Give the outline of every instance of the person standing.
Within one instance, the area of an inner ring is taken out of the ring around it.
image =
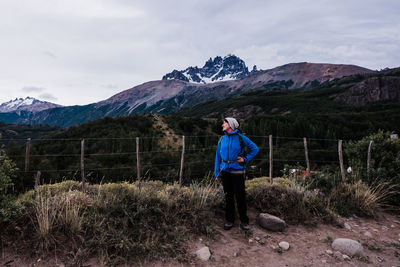
[[[225,211],[225,220],[224,229],[228,230],[233,227],[235,219],[235,201],[236,203],[240,219],[240,228],[244,230],[249,230],[249,219],[247,215],[247,210],[245,186],[245,164],[252,160],[257,154],[259,150],[255,143],[245,136],[239,128],[239,124],[235,118],[228,117],[223,120],[222,129],[225,135],[220,138],[217,147],[214,172],[214,177],[218,180],[222,181],[223,188],[225,195],[226,206]]]

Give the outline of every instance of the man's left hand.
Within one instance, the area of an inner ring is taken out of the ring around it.
[[[243,157],[238,156],[237,158],[237,162],[244,162],[244,161]]]

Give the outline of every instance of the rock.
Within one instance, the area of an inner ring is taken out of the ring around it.
[[[205,246],[200,249],[196,251],[196,254],[199,259],[203,261],[205,261],[209,260],[209,259],[211,255],[209,248],[206,246]]]
[[[260,240],[260,238],[259,237],[255,237],[255,239],[258,243]]]
[[[286,225],[285,221],[275,216],[265,213],[260,213],[257,218],[257,221],[260,226],[268,230],[275,231],[275,232],[279,231],[283,231],[286,227]]]
[[[254,243],[254,241],[251,237],[249,240],[248,238],[248,243],[250,244]]]
[[[343,259],[342,255],[339,251],[335,251],[333,255],[336,259],[341,260]]]
[[[350,257],[344,254],[342,256],[344,260],[349,260],[347,261],[351,260]]]
[[[363,250],[363,249],[362,245],[358,242],[354,240],[345,238],[338,238],[333,241],[332,246],[333,249],[339,251],[344,254],[348,255],[353,256],[357,254],[362,254]]]
[[[283,241],[279,243],[279,247],[283,249],[281,250],[287,251],[288,250],[290,246],[288,242]]]
[[[326,250],[326,253],[329,255],[333,255],[333,251],[331,250]]]
[[[368,237],[369,238],[373,238],[372,234],[368,231],[366,231],[365,233],[364,231],[364,236]]]
[[[345,229],[350,231],[351,229],[350,225],[348,223],[344,223],[344,227]]]
[[[233,255],[234,257],[238,257],[239,255],[238,251],[237,253],[236,251]]]

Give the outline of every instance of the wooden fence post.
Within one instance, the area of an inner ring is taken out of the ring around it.
[[[367,161],[367,174],[369,174],[370,164],[371,156],[371,152],[374,141],[371,140],[369,144],[368,150]]]
[[[309,158],[308,153],[308,151],[307,140],[305,136],[303,139],[304,143],[305,153],[305,155],[307,170],[307,177],[311,177],[310,173],[311,173]]]
[[[38,171],[34,178],[35,178],[34,191],[33,198],[35,201],[38,196],[39,192],[39,182],[41,174],[41,173],[42,172]]]
[[[269,166],[270,164],[269,169],[270,182],[271,184],[273,183],[273,179],[272,175],[273,171],[273,144],[272,135],[269,135]]]
[[[26,147],[25,162],[25,171],[26,173],[29,169],[30,153],[30,146],[31,138],[27,138]]]
[[[339,140],[338,145],[338,149],[340,165],[342,180],[344,182],[346,181],[345,170],[344,171],[343,157],[342,144],[342,140]]]
[[[139,144],[139,137],[136,137],[136,149],[137,165],[137,180],[139,183],[140,184],[141,177],[140,173],[141,175],[140,168],[140,156],[139,151],[140,153]]]
[[[183,174],[184,162],[185,146],[185,136],[182,136],[182,146],[181,161],[180,172],[179,181],[179,185],[182,186],[182,180]]]
[[[85,141],[83,138],[81,141],[81,157],[80,161],[81,169],[82,188],[83,191],[85,188],[85,181],[84,164],[84,149]]]

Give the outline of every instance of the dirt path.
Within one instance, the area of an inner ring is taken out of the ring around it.
[[[400,266],[400,216],[383,213],[376,219],[369,219],[353,217],[344,220],[352,229],[347,229],[332,225],[326,225],[322,224],[315,227],[308,227],[301,225],[290,225],[285,232],[281,233],[270,232],[259,227],[255,222],[256,212],[250,210],[249,214],[251,219],[250,225],[252,230],[247,234],[240,229],[237,223],[233,229],[228,231],[220,230],[214,240],[209,240],[203,237],[190,242],[186,245],[192,256],[188,262],[182,263],[167,259],[163,261],[142,263],[133,262],[130,266],[236,266],[371,266]],[[353,239],[361,242],[364,248],[364,257],[354,257],[349,260],[344,260],[342,255],[329,255],[326,250],[333,250],[330,245],[334,239],[340,237]],[[61,262],[54,259],[34,259],[26,260],[9,252],[2,255],[0,266],[64,266]],[[195,251],[206,245],[210,248],[212,255],[210,260],[204,262],[196,258]],[[280,251],[277,246],[282,240],[290,243],[289,251]],[[91,258],[84,266],[101,266],[96,259]],[[373,237],[364,235],[368,231]],[[222,218],[218,224],[223,225]]]
[[[355,217],[343,220],[352,228],[349,230],[331,225],[320,225],[316,227],[294,226],[289,226],[285,232],[281,233],[270,232],[259,227],[254,220],[250,223],[253,232],[247,236],[237,225],[229,231],[221,230],[215,241],[210,241],[209,245],[212,255],[211,259],[205,263],[197,259],[192,264],[198,266],[400,266],[400,217],[383,213],[378,219],[363,219]],[[364,248],[364,257],[354,257],[349,260],[344,260],[342,255],[330,255],[325,251],[332,250],[331,243],[335,238],[348,238],[360,241]],[[278,245],[282,240],[290,243],[289,251],[281,251]],[[198,240],[193,246],[197,249],[204,246],[206,242]],[[371,233],[372,238],[364,235],[367,231]],[[257,215],[252,213],[253,219]],[[196,249],[192,249],[194,254]]]

